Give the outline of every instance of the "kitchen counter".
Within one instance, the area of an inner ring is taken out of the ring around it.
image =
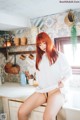
[[[10,98],[8,99],[15,101],[13,100],[22,102],[27,98],[33,93],[36,91],[36,87],[28,85],[28,84],[24,86],[23,87],[20,83],[16,83],[6,82],[6,83],[1,85],[0,88],[0,97],[5,97]],[[74,90],[72,90],[72,93],[70,90],[70,94],[69,92],[67,99],[68,97],[68,102],[66,102],[66,104],[65,103],[63,107],[65,108],[66,106],[70,106],[68,105],[67,105],[69,102],[71,98],[71,96],[74,92]]]
[[[7,97],[14,98],[23,97],[21,98],[26,97],[30,95],[35,92],[36,88],[36,87],[28,85],[22,86],[21,87],[20,83],[13,83],[7,82],[3,84],[0,86],[0,96],[3,97]]]
[[[10,120],[9,117],[11,117],[13,119],[14,116],[17,116],[17,111],[19,108],[19,107],[25,100],[27,98],[33,93],[35,92],[36,88],[36,87],[28,85],[24,86],[22,86],[18,83],[7,83],[7,82],[1,86],[0,87],[0,96],[4,98],[1,99],[3,100],[4,112],[7,113],[8,119]],[[72,102],[70,104],[70,100],[66,102],[65,103],[62,107],[61,111],[59,112],[58,116],[60,116],[61,118],[60,120],[62,120],[62,119],[62,116],[64,120],[64,118],[65,114],[64,114],[67,109],[73,109]],[[42,120],[42,116],[41,113],[43,114],[45,107],[47,104],[47,103],[44,104],[38,107],[34,110],[35,112],[34,111],[35,115],[33,117],[37,115],[38,112],[39,114],[39,115],[41,118]],[[67,96],[70,98],[71,98],[71,95]],[[33,116],[33,113],[32,114]],[[12,116],[9,116],[10,115]],[[16,118],[17,120],[17,117]]]

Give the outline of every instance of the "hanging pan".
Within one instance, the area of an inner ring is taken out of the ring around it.
[[[10,63],[7,63],[5,66],[5,72],[12,74],[18,74],[20,70],[20,66],[17,64],[16,63],[16,54],[14,54],[14,64]]]

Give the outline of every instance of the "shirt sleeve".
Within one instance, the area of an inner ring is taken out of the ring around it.
[[[36,81],[38,81],[38,77],[39,77],[37,68],[36,71]]]

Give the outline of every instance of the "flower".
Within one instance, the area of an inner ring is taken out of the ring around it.
[[[30,74],[29,71],[25,71],[25,76],[29,79],[27,80],[31,79],[34,79],[34,75]]]

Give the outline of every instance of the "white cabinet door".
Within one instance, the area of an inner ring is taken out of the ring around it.
[[[43,113],[41,112],[34,111],[32,112],[31,113],[29,117],[29,120],[43,120]]]
[[[18,113],[17,115],[18,111],[18,110],[20,106],[22,103],[20,102],[13,101],[9,101],[9,105],[10,113],[10,120],[18,120],[18,115],[17,117]]]
[[[18,115],[17,117],[18,110],[20,106],[22,103],[20,102],[13,101],[9,101],[10,117],[10,120],[18,120]],[[37,108],[31,112],[31,114],[29,116],[29,120],[43,120],[43,116],[44,108],[46,107],[39,107]]]
[[[43,120],[43,115],[45,108],[44,106],[40,106],[38,107],[32,111],[29,117],[29,120]]]

